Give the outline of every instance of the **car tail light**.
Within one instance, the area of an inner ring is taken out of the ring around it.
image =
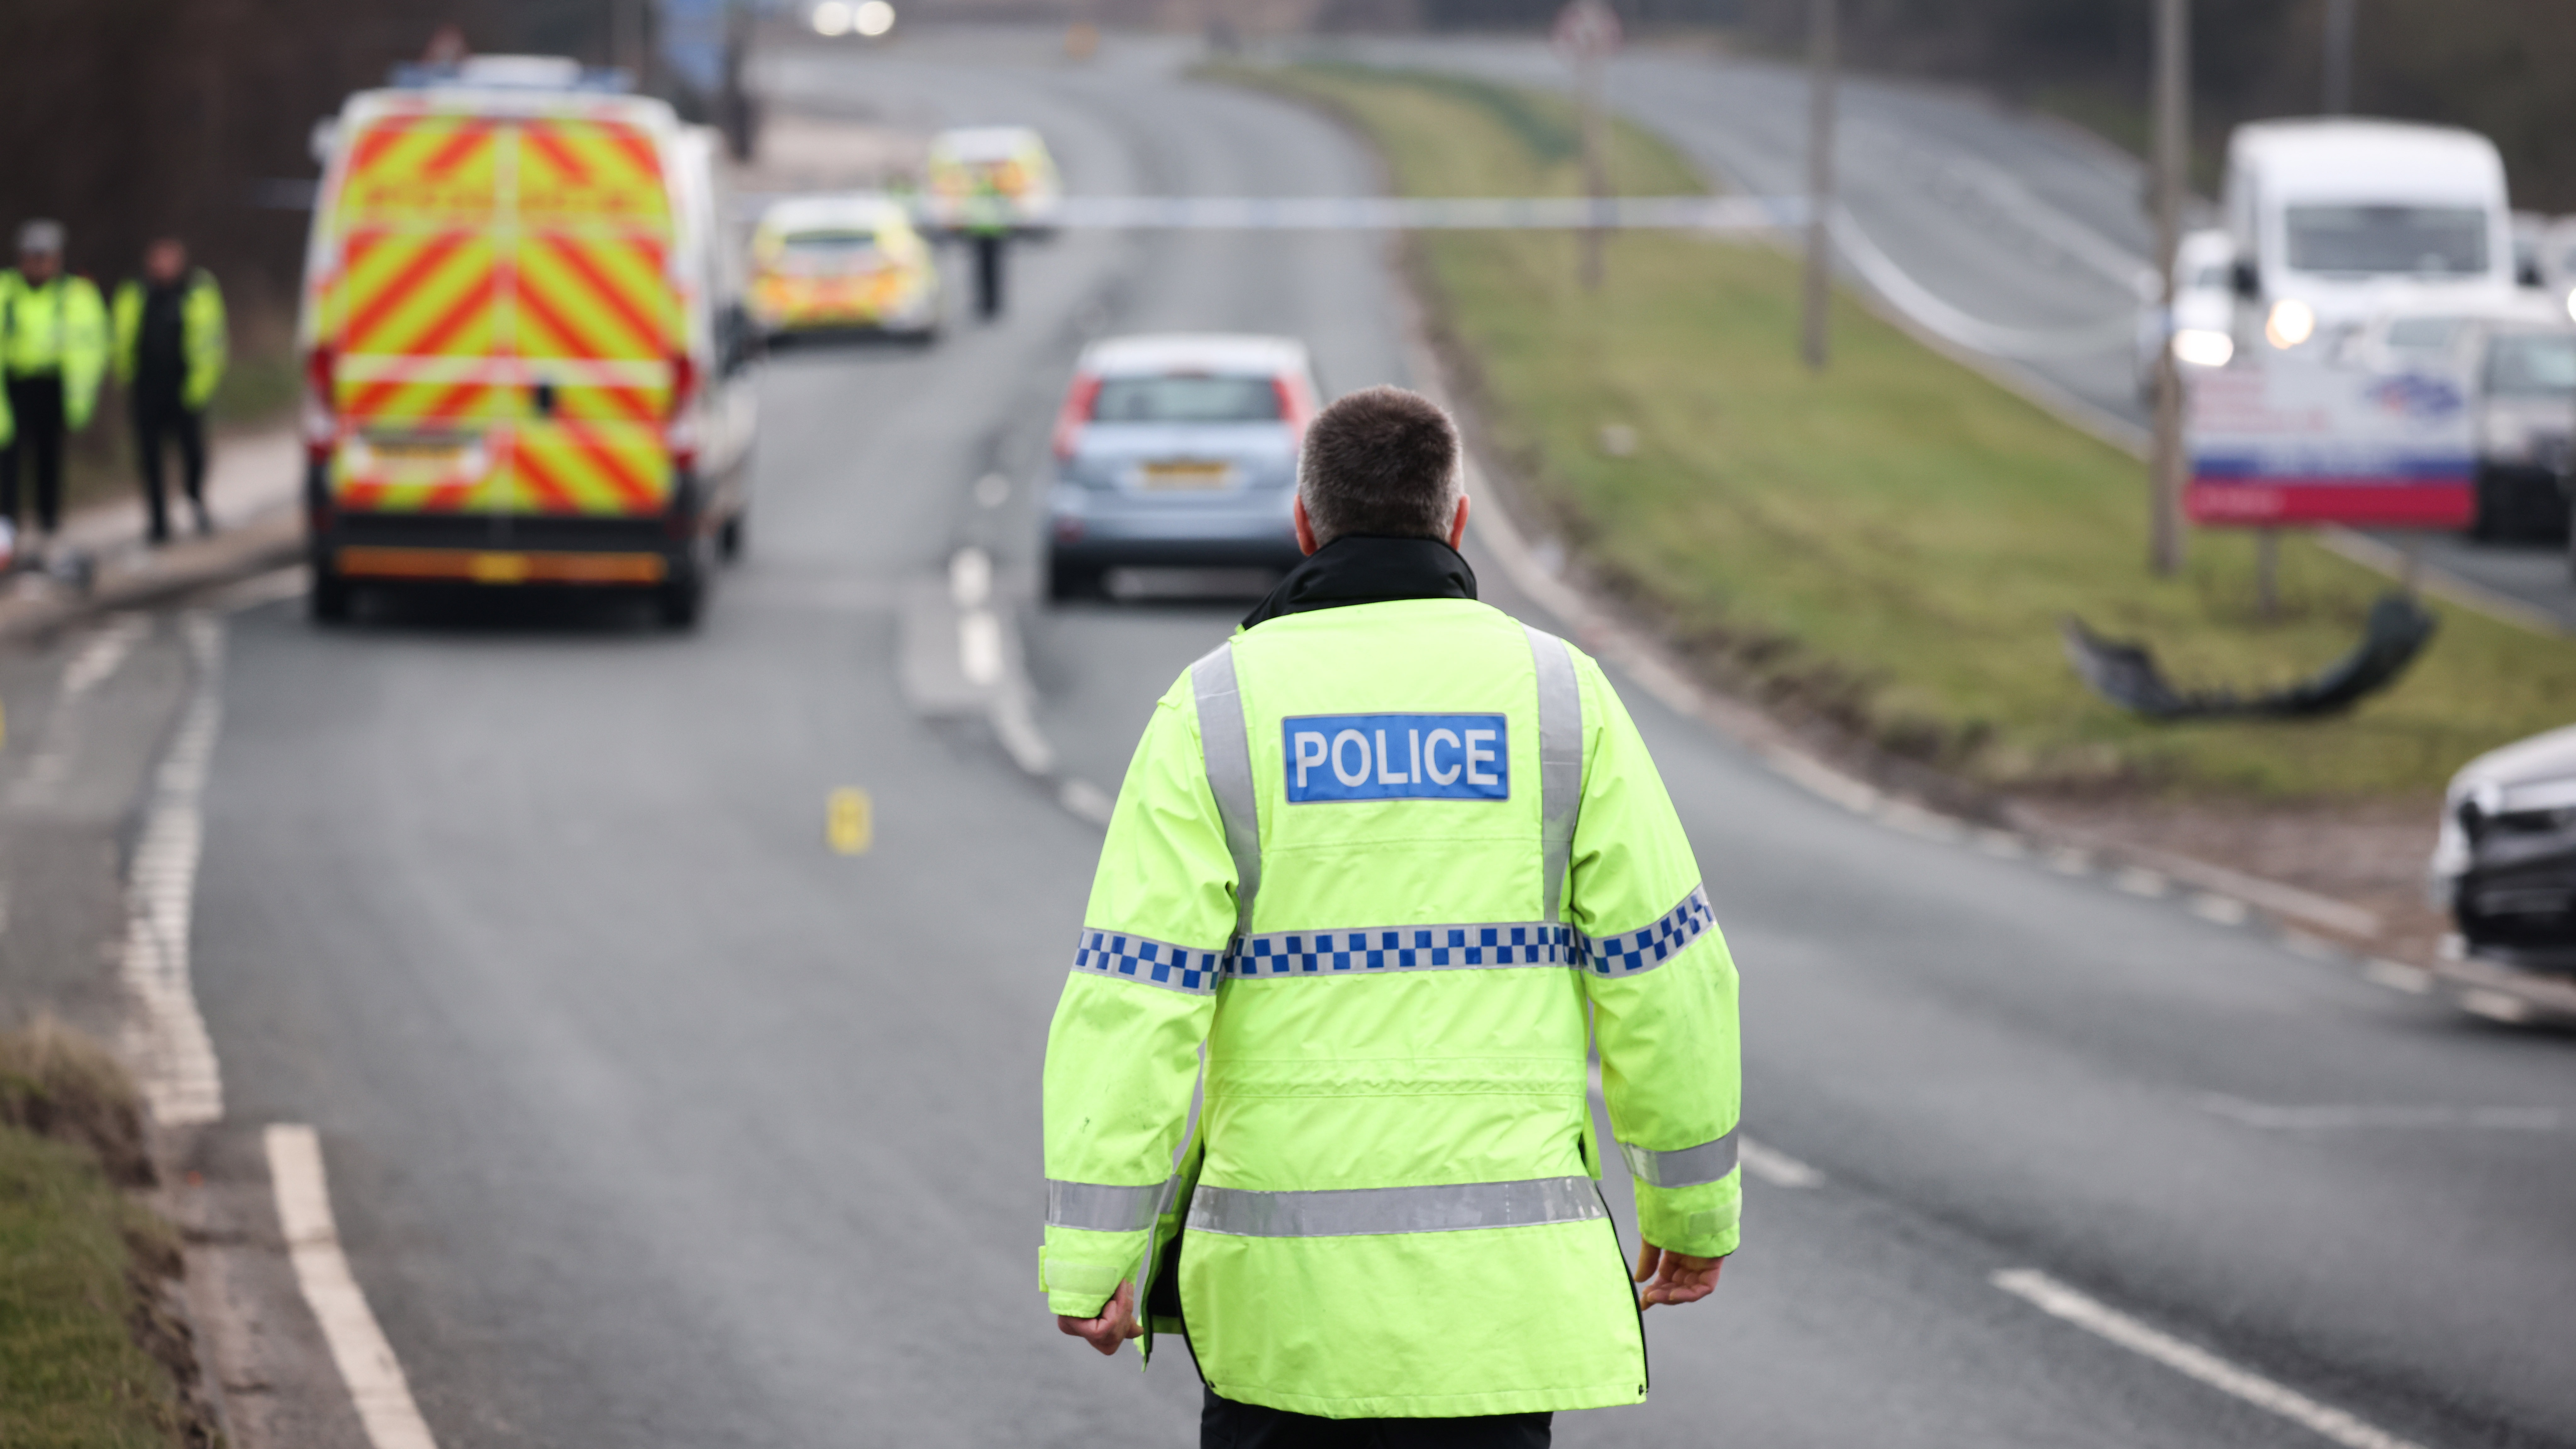
[[[1281,416],[1295,438],[1300,441],[1315,411],[1315,403],[1304,380],[1293,375],[1280,375],[1273,379]]]
[[[316,345],[308,351],[306,359],[303,416],[303,431],[309,460],[326,462],[336,441],[338,419],[335,394],[336,354],[327,345]]]
[[[1077,448],[1081,429],[1090,420],[1101,386],[1101,379],[1095,375],[1077,374],[1069,388],[1053,431],[1053,453],[1058,462],[1070,461]]]

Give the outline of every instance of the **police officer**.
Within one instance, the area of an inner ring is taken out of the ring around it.
[[[0,456],[0,514],[20,525],[19,486],[22,459],[31,475],[38,542],[31,554],[40,555],[59,524],[64,433],[87,427],[108,359],[106,312],[97,289],[88,279],[63,273],[64,230],[58,222],[40,219],[25,223],[18,236],[19,267],[0,275],[0,369],[17,429],[16,441]]]
[[[206,458],[204,411],[222,377],[228,351],[225,311],[219,289],[209,272],[190,268],[184,243],[164,237],[146,249],[143,279],[126,281],[117,291],[112,312],[116,377],[129,390],[147,508],[148,540],[157,546],[169,538],[164,470],[166,447],[175,442],[182,461],[182,485],[200,535],[213,532],[203,493]]]
[[[1738,1239],[1736,972],[1714,922],[1687,840],[1635,727],[1595,662],[1482,603],[1458,546],[1466,520],[1455,429],[1414,393],[1380,387],[1341,398],[1307,432],[1293,519],[1306,560],[1159,701],[1119,795],[1046,1055],[1044,1106],[1048,1207],[1040,1278],[1062,1330],[1113,1354],[1124,1338],[1182,1329],[1204,1377],[1203,1445],[1546,1445],[1553,1411],[1634,1403],[1648,1391],[1640,1308],[1706,1297]],[[1595,1182],[1607,1160],[1589,1114],[1587,1050],[1595,1045],[1619,1158],[1634,1178],[1643,1245],[1631,1276]]]

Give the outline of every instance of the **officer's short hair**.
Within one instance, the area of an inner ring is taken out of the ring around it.
[[[1417,393],[1390,386],[1376,386],[1345,395],[1323,410],[1307,428],[1299,472],[1299,492],[1318,546],[1341,536],[1448,537],[1459,495],[1460,442],[1454,423],[1439,407]]]

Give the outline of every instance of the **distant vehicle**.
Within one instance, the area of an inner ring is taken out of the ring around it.
[[[2401,295],[2437,293],[2464,310],[2477,310],[2515,293],[2513,237],[2503,165],[2493,143],[2467,130],[2372,120],[2297,119],[2238,126],[2230,142],[2223,212],[2235,248],[2236,350],[2301,347],[2315,341],[2331,346]]]
[[[668,624],[694,624],[718,559],[739,547],[756,404],[746,369],[758,353],[720,216],[714,131],[682,125],[665,102],[610,92],[568,59],[495,57],[407,75],[416,85],[353,95],[323,139],[329,153],[308,244],[299,332],[306,382],[303,410],[315,617],[347,617],[353,589],[435,584],[608,586],[651,590]]]
[[[944,130],[933,137],[925,161],[924,219],[931,227],[951,233],[995,228],[1017,234],[1045,234],[1055,229],[1063,195],[1056,165],[1040,133],[1027,127],[991,126]]]
[[[2235,356],[2235,345],[2231,333],[2234,305],[2232,279],[2233,241],[2224,229],[2188,232],[2179,243],[2176,254],[2174,300],[2170,332],[2163,326],[2160,297],[2150,297],[2142,310],[2136,353],[2138,381],[2141,398],[2153,398],[2158,346],[2170,345],[2178,362],[2189,368],[2223,367]]]
[[[2544,234],[2539,259],[2543,290],[2572,318],[2576,318],[2576,216],[2554,220]]]
[[[1061,599],[1097,593],[1107,569],[1124,566],[1292,566],[1300,557],[1291,516],[1298,454],[1306,425],[1316,411],[1318,394],[1306,346],[1288,338],[1226,335],[1159,335],[1103,340],[1083,350],[1053,433],[1057,476],[1050,496],[1049,574],[1051,595]]]
[[[2567,474],[2571,463],[2570,438],[2576,435],[2576,326],[2545,299],[2525,297],[2475,314],[2423,303],[2376,318],[2347,341],[2345,358],[2375,372],[2438,372],[2461,381],[2477,414],[2476,511],[2470,534],[2482,540],[2560,537],[2568,527]]]
[[[2429,880],[2437,900],[2451,910],[2469,954],[2534,973],[2576,974],[2576,726],[2544,733],[2481,756],[2458,772],[2448,789]]]
[[[804,332],[866,329],[926,343],[936,339],[941,321],[941,288],[931,249],[902,203],[878,193],[787,198],[769,206],[753,234],[751,249],[754,274],[750,290],[750,313],[766,335],[776,337]]]

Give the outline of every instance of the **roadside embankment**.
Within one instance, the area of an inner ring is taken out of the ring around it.
[[[158,1449],[219,1443],[211,1416],[188,1391],[196,1376],[191,1337],[169,1288],[182,1267],[177,1232],[134,1195],[154,1182],[134,1088],[103,1047],[61,1026],[41,1021],[23,1030],[0,1034],[0,1443],[18,1449]]]
[[[1415,278],[1494,454],[1592,583],[1652,622],[1711,679],[1780,713],[1979,787],[2076,799],[2118,797],[2234,804],[2428,799],[2461,761],[2576,714],[2576,648],[2440,602],[2441,634],[2397,687],[2334,720],[2150,725],[2097,700],[2067,667],[2058,629],[2073,614],[2105,633],[2149,641],[2181,680],[2249,689],[2305,676],[2351,648],[2384,579],[2301,538],[2284,540],[2279,617],[2258,616],[2252,541],[2242,535],[2198,534],[2184,574],[2160,581],[2146,571],[2144,480],[2139,464],[1839,298],[1830,368],[1813,374],[1798,363],[1798,267],[1775,248],[1665,233],[1615,235],[1600,290],[1582,287],[1569,234],[1444,232],[1414,243]],[[1330,108],[1375,141],[1398,191],[1424,195],[1576,194],[1581,184],[1577,122],[1561,98],[1460,79],[1311,65],[1227,75]],[[1612,182],[1631,195],[1699,191],[1705,184],[1671,148],[1628,126],[1613,127]]]

